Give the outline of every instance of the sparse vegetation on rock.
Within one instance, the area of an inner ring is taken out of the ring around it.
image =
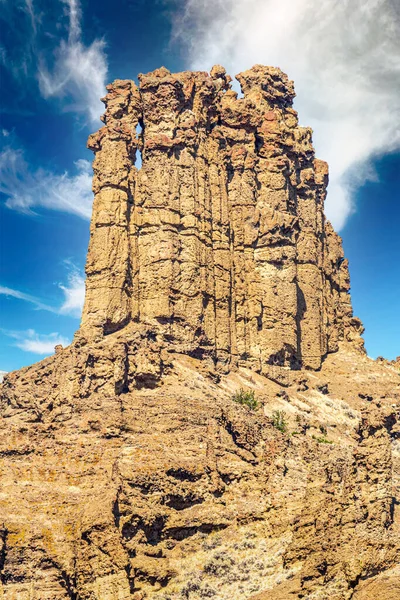
[[[274,410],[272,414],[272,423],[274,427],[283,433],[287,433],[287,426],[286,415],[285,411],[278,410]]]
[[[234,402],[239,404],[244,405],[253,410],[256,410],[258,406],[258,403],[256,399],[254,390],[247,390],[241,389],[234,394],[232,398]]]

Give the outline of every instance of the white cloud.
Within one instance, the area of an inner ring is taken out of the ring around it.
[[[313,127],[317,155],[329,162],[331,182],[326,205],[327,214],[337,228],[341,228],[353,210],[354,190],[369,177],[368,162],[375,155],[392,151],[400,147],[400,45],[400,12],[397,0],[295,0],[184,0],[184,9],[175,20],[175,37],[188,46],[189,68],[209,70],[214,63],[223,64],[232,75],[257,63],[278,66],[295,81],[297,96],[295,106],[299,112],[300,122]]]
[[[44,98],[60,98],[61,110],[87,115],[92,123],[97,121],[104,109],[100,99],[105,93],[105,86],[108,67],[104,40],[96,39],[87,45],[82,38],[82,13],[79,0],[61,0],[49,2],[42,0],[13,0],[9,2],[3,2],[4,8],[1,18],[14,31],[14,43],[0,45],[0,62],[17,80],[21,88],[21,92],[31,89],[32,85],[24,80],[34,77],[38,81],[41,94]],[[15,107],[7,106],[4,110],[11,111]]]
[[[39,207],[71,213],[90,220],[93,198],[92,189],[92,172],[90,163],[82,159],[75,162],[75,174],[64,173],[59,175],[43,169],[31,171],[24,157],[22,149],[15,149],[10,146],[5,148],[0,154],[0,192],[7,196],[6,207],[25,213],[33,213],[33,208]]]
[[[3,381],[4,377],[7,373],[7,371],[0,370],[0,384]]]
[[[87,112],[92,121],[97,121],[104,110],[100,98],[105,94],[105,83],[107,72],[107,59],[105,53],[105,44],[103,40],[95,40],[90,46],[85,46],[81,39],[81,12],[78,0],[61,0],[67,7],[69,19],[68,36],[67,40],[61,40],[55,51],[55,61],[52,69],[48,68],[46,61],[42,56],[39,62],[38,75],[40,90],[44,98],[59,97],[70,103],[64,106],[64,110],[82,111]]]
[[[17,332],[13,331],[5,331],[6,335],[16,340],[14,345],[19,348],[25,351],[41,355],[49,355],[54,353],[54,349],[56,345],[60,344],[65,347],[71,342],[68,339],[56,332],[45,335],[37,333],[34,329],[29,329],[26,331],[21,331]]]
[[[36,34],[36,17],[33,6],[33,0],[25,0],[26,8],[27,11],[29,15],[33,32]]]
[[[0,295],[4,295],[10,297],[11,297],[25,301],[34,304],[37,309],[45,310],[51,312],[57,312],[57,310],[48,305],[44,303],[39,299],[35,297],[30,295],[4,286],[0,286]]]
[[[70,39],[73,41],[78,39],[81,33],[80,18],[81,20],[81,12],[79,2],[79,0],[61,0],[64,4],[68,6],[70,23],[69,34]]]
[[[10,298],[14,298],[20,300],[33,304],[38,309],[43,310],[62,315],[67,315],[78,318],[81,316],[85,295],[85,280],[81,272],[68,260],[65,263],[69,270],[66,284],[60,283],[57,286],[63,291],[64,297],[63,302],[59,308],[51,306],[35,296],[7,287],[0,285],[0,294]]]
[[[81,316],[83,306],[85,297],[85,281],[82,275],[74,269],[69,273],[67,286],[60,284],[59,287],[63,290],[65,298],[60,310],[60,314],[68,314],[72,316],[79,317]]]

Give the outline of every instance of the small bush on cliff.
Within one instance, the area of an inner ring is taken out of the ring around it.
[[[180,597],[184,599],[192,598],[192,593],[196,594],[196,597],[204,598],[208,598],[215,597],[217,593],[215,589],[210,586],[207,582],[203,582],[201,576],[192,574],[192,576],[181,589],[180,593]],[[174,597],[170,596],[171,600],[176,597],[175,594]]]
[[[272,422],[273,426],[283,433],[285,433],[287,430],[286,414],[285,411],[275,410],[277,411],[273,411],[272,416]]]
[[[312,438],[318,442],[318,443],[329,444],[333,444],[333,442],[327,439],[326,436],[316,437],[318,436],[312,435]]]
[[[244,405],[248,406],[250,409],[254,410],[258,408],[258,403],[256,399],[254,390],[247,390],[242,389],[234,394],[232,398],[234,402]]]
[[[234,561],[231,556],[221,552],[216,552],[207,561],[204,566],[204,570],[207,574],[212,575],[216,577],[221,577],[231,571],[234,564]]]

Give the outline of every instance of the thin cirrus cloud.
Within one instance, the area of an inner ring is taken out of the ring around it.
[[[108,66],[104,39],[95,39],[89,44],[83,43],[81,30],[82,14],[79,0],[55,0],[50,4],[44,0],[2,0],[4,8],[0,17],[13,31],[13,36],[8,40],[6,35],[0,46],[0,63],[21,84],[26,79],[37,80],[42,98],[48,99],[58,98],[60,109],[64,112],[70,111],[78,115],[85,115],[90,124],[96,122],[104,109],[100,99],[104,95]],[[13,114],[14,106],[2,109]]]
[[[176,14],[174,25],[174,38],[188,49],[188,64],[190,68],[208,70],[214,63],[222,63],[232,75],[259,63],[281,67],[295,81],[297,96],[295,104],[302,124],[309,125],[314,129],[314,144],[319,157],[328,161],[330,168],[330,182],[326,210],[335,227],[342,228],[355,208],[355,190],[368,179],[376,177],[370,163],[375,156],[393,151],[400,147],[400,45],[400,10],[397,0],[324,0],[201,0],[182,0],[182,10]]]
[[[36,22],[36,16],[34,10],[33,4],[33,0],[25,0],[25,2],[26,10],[30,18],[33,32],[36,34],[37,29]]]
[[[92,188],[92,172],[90,163],[82,158],[74,163],[75,174],[65,173],[57,174],[44,169],[32,170],[24,158],[23,149],[6,146],[0,154],[0,191],[6,198],[5,204],[9,208],[23,213],[34,214],[34,209],[39,207],[71,213],[85,219],[90,219],[93,199]]]
[[[55,346],[60,344],[65,347],[70,343],[69,339],[56,332],[48,334],[40,334],[31,328],[25,331],[3,331],[3,333],[14,340],[14,345],[24,351],[44,356],[45,355],[53,354]]]
[[[58,311],[54,308],[47,304],[42,302],[42,301],[34,296],[25,293],[5,286],[0,286],[0,295],[3,295],[7,297],[16,299],[24,301],[34,305],[36,309],[57,313]]]
[[[0,294],[6,297],[24,301],[33,305],[38,310],[43,310],[57,314],[80,318],[83,306],[85,294],[85,280],[79,271],[71,264],[66,284],[58,284],[58,286],[63,292],[64,298],[60,307],[53,306],[32,295],[4,286],[0,286]]]
[[[38,67],[38,77],[41,94],[44,98],[57,97],[62,98],[65,103],[62,110],[72,110],[76,112],[86,111],[91,121],[97,121],[104,110],[100,99],[104,94],[106,77],[108,68],[105,52],[105,44],[103,40],[96,39],[88,47],[83,43],[81,37],[81,12],[79,0],[61,0],[65,6],[68,13],[69,21],[67,39],[61,39],[58,46],[54,49],[55,58],[53,66],[49,67],[44,56],[39,56]]]

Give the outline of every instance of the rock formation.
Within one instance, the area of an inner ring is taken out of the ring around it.
[[[221,368],[242,365],[264,372],[267,365],[319,368],[326,353],[337,350],[339,341],[355,335],[361,324],[352,318],[347,261],[344,260],[340,240],[324,217],[323,208],[328,178],[327,164],[314,158],[310,128],[299,127],[292,105],[294,94],[293,84],[280,70],[258,66],[237,76],[245,97],[238,99],[223,68],[216,65],[209,74],[188,72],[172,74],[164,68],[140,77],[139,90],[132,81],[117,81],[108,87],[104,127],[88,140],[95,154],[93,187],[95,196],[87,270],[87,293],[81,333],[95,339],[124,328],[132,322],[155,327],[177,351],[215,360]],[[139,172],[134,166],[138,150],[143,164]]]
[[[399,571],[400,547],[398,414],[400,385],[396,363],[372,361],[364,354],[361,322],[352,315],[348,268],[339,239],[322,212],[328,180],[327,164],[314,158],[310,129],[298,126],[292,82],[278,69],[258,65],[238,75],[244,97],[238,98],[224,69],[172,74],[164,68],[139,77],[140,85],[118,80],[106,88],[104,126],[88,140],[94,154],[94,202],[87,267],[86,299],[80,328],[69,348],[56,347],[55,356],[6,376],[1,390],[0,597],[6,600],[229,599],[396,599],[400,596]],[[255,395],[256,407],[241,406],[233,400],[241,388]],[[141,169],[134,167],[140,153]]]

